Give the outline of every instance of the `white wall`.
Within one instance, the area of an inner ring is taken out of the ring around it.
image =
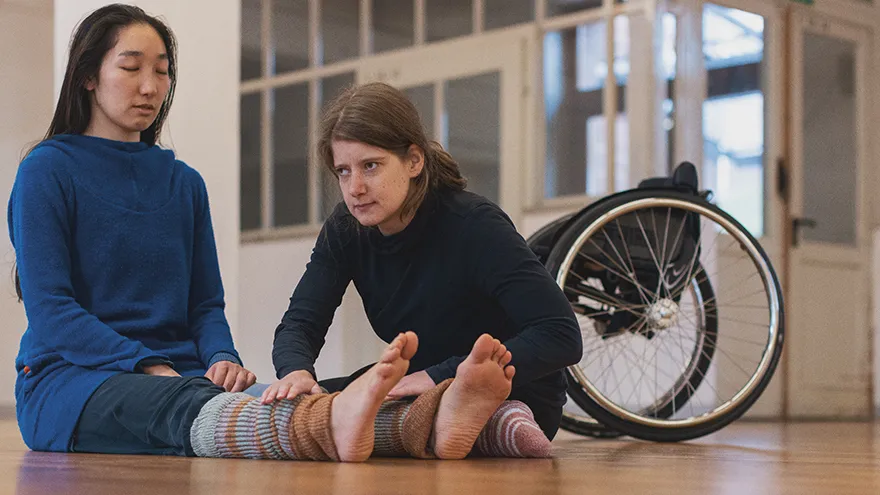
[[[0,237],[0,310],[3,320],[0,334],[0,408],[8,408],[14,404],[13,390],[15,377],[13,363],[18,350],[20,337],[27,325],[22,305],[17,302],[11,276],[14,262],[14,253],[7,234],[5,207],[13,183],[20,159],[29,146],[37,142],[46,133],[52,114],[52,48],[53,33],[51,0],[21,0],[0,2],[0,96],[0,197],[4,206],[3,231]]]
[[[274,332],[288,306],[290,296],[305,270],[316,236],[307,236],[302,238],[242,245],[241,253],[241,330],[237,345],[247,367],[256,373],[261,382],[271,381],[275,375],[271,355]],[[319,379],[345,376],[364,365],[374,362],[383,345],[373,332],[364,314],[362,302],[351,284],[327,334],[326,343],[316,364],[316,371]]]
[[[179,51],[178,59],[179,73],[175,99],[163,138],[163,144],[175,150],[178,157],[200,172],[205,179],[209,194],[222,277],[226,291],[227,315],[236,338],[238,333],[239,223],[239,145],[239,58],[240,2],[233,0],[142,0],[131,2],[151,14],[161,16],[178,37]],[[70,37],[75,27],[88,13],[110,2],[106,0],[55,0],[55,94],[60,90]]]

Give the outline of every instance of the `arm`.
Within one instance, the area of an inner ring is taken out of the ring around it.
[[[225,308],[224,295],[206,187],[201,177],[193,170],[197,178],[194,196],[194,238],[192,268],[189,301],[190,333],[199,352],[199,359],[209,368],[220,361],[230,361],[241,366],[241,361],[235,349],[227,319],[224,312]]]
[[[580,361],[582,354],[582,341],[579,327],[570,305],[562,292],[516,230],[509,218],[495,206],[487,204],[480,207],[469,216],[463,234],[466,253],[464,257],[465,268],[480,291],[496,299],[517,329],[517,335],[503,342],[512,355],[511,364],[517,367],[513,385],[522,385]],[[464,357],[454,357],[427,369],[428,374],[437,382],[454,376],[457,366],[463,361]],[[486,333],[493,334],[493,329],[486,329]]]
[[[351,275],[342,253],[340,234],[331,226],[338,220],[339,210],[325,224],[317,240],[305,272],[291,297],[289,306],[276,330],[272,356],[278,378],[282,378],[295,371],[306,370],[315,378],[314,364],[325,341],[325,337],[337,308],[340,304],[346,289],[351,280]]]
[[[69,246],[71,239],[71,221],[68,200],[73,192],[69,178],[55,166],[58,160],[67,160],[66,156],[50,149],[42,148],[32,153],[20,166],[10,200],[8,212],[11,238],[15,251],[25,309],[30,329],[43,344],[59,352],[65,360],[75,365],[94,369],[130,372],[139,371],[139,363],[147,358],[150,362],[169,364],[168,358],[149,349],[139,342],[122,336],[84,309],[76,299],[71,278],[72,264]]]

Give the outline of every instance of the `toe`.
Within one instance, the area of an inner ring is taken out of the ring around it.
[[[505,373],[505,377],[509,380],[512,380],[515,374],[515,367],[513,366],[508,366],[504,368]]]
[[[507,352],[507,347],[502,344],[500,344],[493,355],[493,360],[500,363],[501,359],[504,357]]]
[[[415,354],[418,348],[418,338],[415,333],[410,331],[404,334],[406,339],[405,344],[401,350],[401,357],[407,360],[411,359]]]
[[[482,334],[477,340],[472,349],[471,356],[478,361],[484,361],[491,358],[495,350],[495,345],[493,344],[497,341],[487,334]]]
[[[499,365],[503,367],[508,365],[512,359],[512,355],[508,350],[501,358],[499,361]]]
[[[395,346],[391,346],[385,350],[380,358],[380,362],[385,363],[390,363],[399,358],[401,354],[401,350],[400,347]]]

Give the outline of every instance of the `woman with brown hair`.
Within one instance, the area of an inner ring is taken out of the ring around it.
[[[487,333],[502,341],[516,370],[508,399],[524,402],[528,423],[539,425],[546,447],[557,431],[565,398],[566,379],[562,369],[581,360],[582,344],[579,328],[569,303],[502,210],[483,197],[468,192],[456,161],[437,143],[427,139],[415,107],[402,92],[384,83],[369,83],[346,90],[328,106],[322,120],[318,151],[322,162],[337,177],[343,200],[325,223],[306,270],[275,333],[273,359],[279,379],[263,393],[263,403],[321,390],[343,390],[360,372],[346,378],[316,382],[314,366],[334,314],[349,283],[353,281],[362,299],[367,317],[378,336],[387,342],[403,329],[416,333],[421,346],[410,362],[409,373],[389,394],[389,399],[399,399],[383,406],[388,414],[406,406],[415,396],[417,404],[427,395],[438,397],[432,446],[439,457],[445,448],[443,426],[449,424],[457,383],[467,376],[466,356]],[[469,431],[453,449],[455,458],[468,454],[487,420],[495,420],[493,409],[463,419]]]

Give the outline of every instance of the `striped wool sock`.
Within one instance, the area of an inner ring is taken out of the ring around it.
[[[223,457],[261,459],[338,460],[330,424],[330,405],[336,394],[301,395],[291,400],[282,400],[266,405],[261,404],[259,399],[243,393],[221,393],[212,399],[202,408],[191,429],[190,438],[194,452],[201,457]]]
[[[448,379],[426,392],[415,398],[383,402],[374,422],[374,443],[373,456],[382,457],[400,457],[405,456],[426,459],[435,458],[430,443],[434,420],[443,394],[452,383],[452,379]]]
[[[413,404],[412,400],[385,401],[381,406],[374,422],[374,447],[372,456],[379,457],[407,457],[410,455],[405,448],[403,440],[404,435],[403,428],[404,419]]]
[[[551,457],[551,443],[535,421],[533,413],[527,405],[520,401],[513,400],[504,402],[489,420],[476,440],[472,454],[489,457],[519,457],[538,458]]]

